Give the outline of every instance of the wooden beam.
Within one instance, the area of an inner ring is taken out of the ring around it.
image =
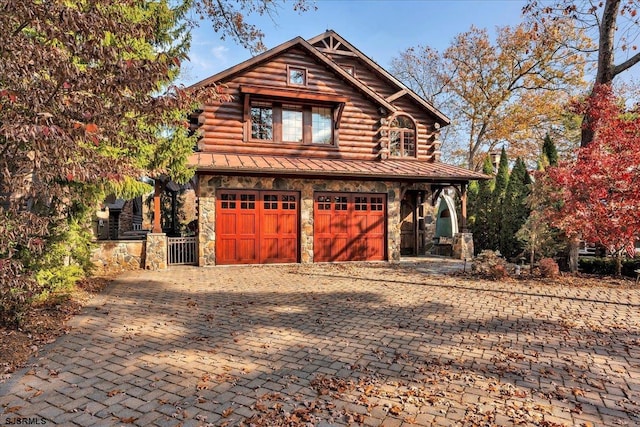
[[[343,56],[357,58],[361,57],[355,53],[348,51],[342,50],[338,50],[323,48],[317,48],[317,50],[323,53],[329,54],[333,54]]]
[[[420,206],[422,202],[420,192],[417,191],[415,194],[414,210],[413,214],[414,224],[414,255],[419,255],[419,214]]]
[[[251,122],[250,118],[251,104],[251,94],[247,93],[248,94],[244,94],[243,113],[243,141],[248,141],[251,136]]]
[[[444,189],[444,187],[436,185],[434,185],[433,188],[432,196],[431,201],[431,205],[435,207],[435,205],[442,192]]]
[[[340,125],[342,114],[344,109],[345,103],[339,103],[338,107],[334,111],[334,127],[336,130],[340,129]]]
[[[307,90],[279,88],[263,86],[243,85],[240,88],[240,92],[244,94],[250,94],[259,95],[267,97],[284,98],[299,100],[317,101],[321,102],[336,103],[345,103],[350,101],[349,97],[342,96],[325,93],[319,93]]]
[[[384,99],[388,102],[392,102],[403,96],[407,94],[409,92],[405,89],[403,89],[393,94],[386,98]]]
[[[162,233],[161,220],[161,211],[160,207],[161,205],[160,201],[161,191],[161,186],[160,182],[156,178],[154,185],[154,200],[153,198],[154,206],[153,228],[152,231],[154,233]]]
[[[466,183],[461,183],[460,187],[461,193],[461,226],[463,234],[468,232],[467,225],[467,187]]]

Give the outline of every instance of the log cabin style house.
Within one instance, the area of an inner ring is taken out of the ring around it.
[[[449,119],[335,32],[328,31],[309,40],[298,37],[202,81],[194,86],[218,84],[233,100],[204,106],[192,118],[193,129],[200,134],[199,146],[189,162],[197,168],[195,183],[198,200],[198,265],[205,265],[353,261],[396,261],[403,254],[421,254],[429,248],[436,228],[432,213],[442,191],[454,187],[462,201],[460,229],[466,231],[466,188],[469,181],[487,178],[480,173],[441,163],[439,159],[439,129],[449,124]]]

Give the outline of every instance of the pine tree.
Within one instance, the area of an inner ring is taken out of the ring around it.
[[[474,202],[470,208],[470,212],[474,219],[473,223],[469,225],[474,237],[474,246],[477,252],[490,248],[489,243],[489,219],[490,215],[492,191],[495,184],[495,179],[479,181],[477,185],[477,194],[474,198]],[[483,173],[490,176],[494,176],[494,169],[489,157],[486,156],[483,165]]]
[[[500,251],[507,259],[514,258],[523,252],[523,246],[516,237],[516,233],[523,226],[530,214],[530,210],[526,203],[530,190],[531,179],[526,169],[526,165],[521,158],[517,158],[510,175],[502,206],[502,214],[500,232]]]
[[[508,158],[506,152],[503,146],[501,153],[498,169],[495,179],[495,185],[490,198],[490,211],[488,221],[488,228],[489,232],[488,241],[488,249],[496,250],[500,249],[500,230],[502,222],[502,208],[509,179],[509,173]]]

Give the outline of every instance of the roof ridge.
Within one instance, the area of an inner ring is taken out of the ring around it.
[[[339,40],[341,44],[345,46],[376,71],[386,78],[392,83],[396,85],[400,90],[406,90],[408,95],[409,95],[435,115],[441,120],[443,124],[447,125],[451,123],[449,118],[445,115],[430,102],[419,95],[380,65],[353,45],[336,31],[328,29],[325,32],[306,40],[312,45],[323,40],[329,36],[335,37]]]

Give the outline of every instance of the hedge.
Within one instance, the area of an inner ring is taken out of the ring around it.
[[[579,259],[579,270],[584,273],[602,275],[615,275],[616,269],[616,259],[608,257],[607,258],[597,257],[583,257]],[[625,259],[622,263],[622,275],[634,278],[636,277],[635,270],[640,269],[640,258],[634,258],[632,259]]]

